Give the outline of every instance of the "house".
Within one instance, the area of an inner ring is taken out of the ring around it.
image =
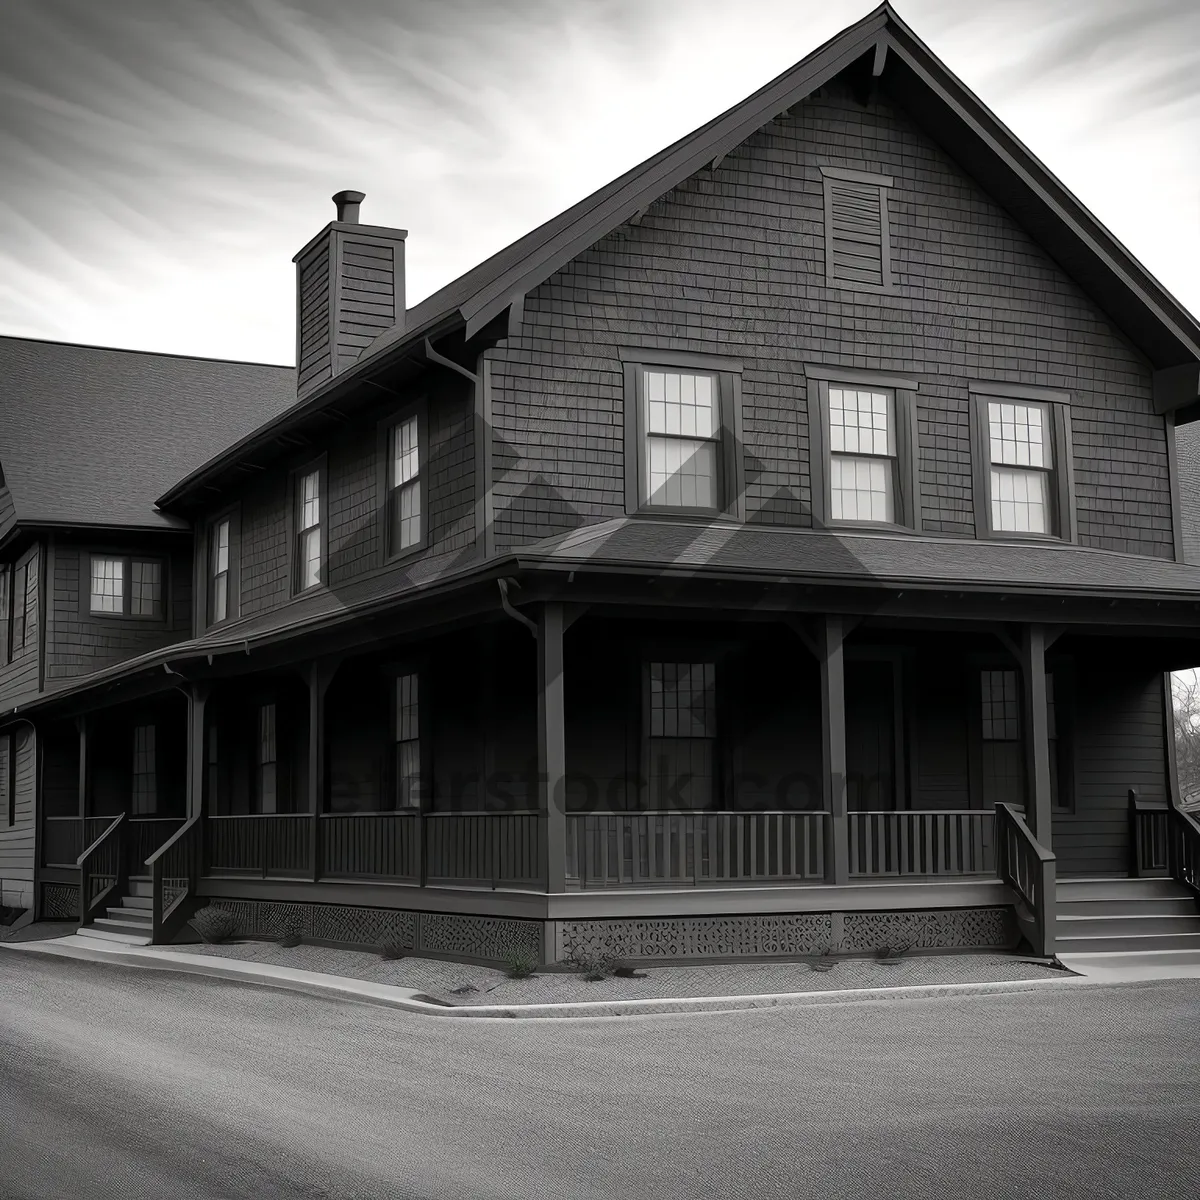
[[[763,957],[892,947],[1065,949],[1200,946],[1195,902],[1200,829],[1176,808],[1165,673],[1200,662],[1200,566],[1186,563],[1176,430],[1200,416],[1200,326],[884,4],[739,104],[409,309],[404,302],[404,230],[362,223],[359,192],[338,193],[336,217],[296,254],[298,359],[284,389],[278,369],[7,343],[0,541],[10,652],[0,670],[0,740],[10,824],[0,827],[0,870],[43,915],[73,915],[98,937],[167,939],[199,902],[232,908],[246,931],[363,945],[396,939],[425,953],[494,959],[520,944],[557,963],[581,949],[635,959]]]

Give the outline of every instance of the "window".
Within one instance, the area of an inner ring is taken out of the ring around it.
[[[830,517],[833,521],[864,521],[891,523],[895,520],[896,451],[894,400],[891,393],[829,385]]]
[[[918,382],[882,373],[806,364],[809,430],[809,463],[813,525],[856,524],[877,525],[919,530],[922,510],[919,502],[915,398]]]
[[[0,564],[0,665],[5,665],[11,658],[11,629],[12,623],[11,600],[11,567],[7,564]]]
[[[647,666],[646,747],[649,808],[711,808],[716,800],[716,743],[715,664],[711,662],[650,662]]]
[[[388,494],[388,554],[393,555],[420,545],[422,540],[421,448],[418,416],[415,412],[392,427],[389,435]]]
[[[740,364],[706,355],[621,350],[626,376],[626,508],[631,512],[646,509],[742,517],[743,507],[741,482],[744,469],[740,451]]]
[[[418,676],[414,673],[398,676],[395,682],[395,753],[396,807],[401,808],[419,808],[421,803],[421,775],[418,694]]]
[[[17,568],[12,600],[13,611],[12,646],[13,654],[31,644],[36,636],[37,620],[38,557],[36,553]]]
[[[304,591],[321,583],[324,563],[322,532],[322,499],[324,470],[321,466],[313,465],[296,474],[294,478],[295,526],[295,586],[297,591]]]
[[[981,672],[982,706],[982,736],[985,741],[1015,741],[1020,739],[1019,702],[1016,671],[1008,670],[985,670]]]
[[[278,811],[277,744],[277,710],[274,702],[259,706],[259,729],[257,758],[258,772],[258,812],[263,813],[274,813]]]
[[[16,824],[15,787],[15,756],[13,752],[13,739],[10,733],[0,733],[0,812],[4,813],[7,826],[12,827]]]
[[[976,504],[976,523],[980,536],[999,534],[1021,537],[1056,537],[1071,541],[1074,526],[1073,473],[1071,465],[1069,405],[1064,394],[1006,384],[971,384],[973,407]]]
[[[90,561],[90,582],[88,602],[89,612],[95,615],[127,615],[155,619],[164,615],[164,569],[161,561],[126,557],[92,554]]]
[[[229,516],[216,521],[211,528],[209,556],[210,570],[210,589],[209,604],[210,624],[226,620],[231,615],[230,594],[231,538],[232,521]]]
[[[893,183],[893,177],[822,165],[824,195],[826,286],[881,293],[892,290],[888,204],[888,191]]]
[[[155,725],[142,725],[135,727],[133,734],[132,802],[132,811],[135,816],[156,812],[157,806]]]

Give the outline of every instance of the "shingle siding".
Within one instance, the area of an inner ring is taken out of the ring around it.
[[[80,590],[88,588],[89,548],[59,545],[54,548],[50,622],[47,633],[46,680],[74,678],[187,638],[191,632],[192,566],[190,548],[181,547],[167,555],[170,602],[167,621],[157,622],[118,616],[96,616],[85,610],[87,601]]]
[[[1200,422],[1193,422],[1176,428],[1176,438],[1182,529],[1183,556],[1185,562],[1200,566]]]
[[[13,701],[24,700],[37,693],[39,686],[41,603],[41,559],[44,549],[40,544],[27,550],[11,563],[10,583],[14,615],[20,613],[24,599],[17,570],[24,564],[33,563],[38,574],[36,584],[37,602],[32,607],[23,647],[14,647],[11,661],[5,664],[0,649],[0,708]],[[16,623],[14,619],[14,638]]]
[[[497,546],[500,550],[623,512],[623,379],[616,347],[633,343],[741,358],[747,512],[753,522],[807,525],[810,510],[805,361],[900,372],[920,380],[917,410],[924,528],[931,533],[974,536],[967,381],[991,379],[1071,391],[1079,540],[1086,545],[1162,557],[1172,556],[1166,434],[1150,403],[1151,369],[1050,257],[932,141],[883,100],[864,108],[836,86],[755,134],[714,171],[704,169],[652,206],[638,226],[623,226],[529,294],[520,337],[491,352]],[[892,175],[889,200],[894,292],[884,296],[825,287],[822,163]]]

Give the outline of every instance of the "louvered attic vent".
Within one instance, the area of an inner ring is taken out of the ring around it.
[[[892,284],[889,238],[887,192],[893,182],[891,177],[826,166],[821,166],[824,186],[826,270],[826,285],[872,292],[890,292]]]

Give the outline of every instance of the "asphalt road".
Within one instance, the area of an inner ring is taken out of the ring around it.
[[[1178,1197],[1200,1194],[1200,981],[701,1015],[541,1021],[431,1018],[197,977],[28,955],[0,948],[0,1194],[5,1200],[244,1197],[400,1198],[785,1197],[1047,1197]]]

